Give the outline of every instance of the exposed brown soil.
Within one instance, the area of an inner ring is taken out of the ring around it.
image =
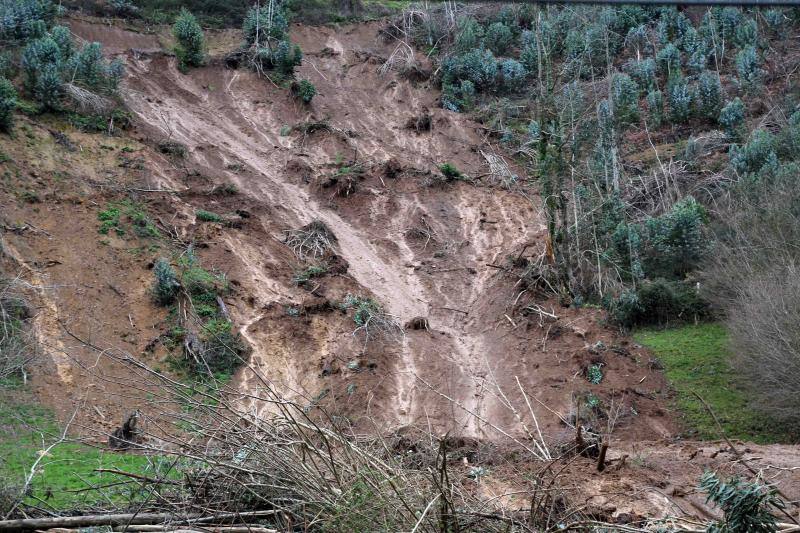
[[[506,268],[509,258],[541,251],[546,233],[537,195],[523,186],[508,191],[491,180],[481,151],[494,152],[479,125],[435,105],[438,93],[422,78],[377,73],[394,48],[378,35],[379,23],[332,28],[294,27],[291,34],[306,55],[297,76],[312,80],[318,92],[310,106],[294,100],[288,90],[243,69],[227,70],[218,56],[205,67],[180,74],[173,56],[161,52],[158,38],[84,20],[71,23],[75,33],[125,57],[129,72],[124,88],[125,101],[134,115],[135,128],[128,136],[103,138],[70,131],[69,136],[83,151],[72,152],[55,142],[41,125],[29,124],[37,139],[35,149],[19,139],[6,150],[23,174],[4,187],[2,221],[8,226],[27,222],[29,229],[6,233],[4,245],[30,280],[44,287],[37,326],[48,356],[33,376],[39,398],[64,416],[82,404],[81,426],[109,433],[136,407],[147,413],[147,385],[141,391],[117,390],[114,383],[126,373],[83,349],[67,330],[102,347],[116,346],[157,367],[164,354],[145,350],[163,332],[167,312],[153,305],[149,293],[152,260],[166,252],[141,237],[97,236],[97,213],[107,201],[133,194],[182,242],[195,242],[204,265],[226,272],[234,289],[226,301],[235,324],[252,349],[251,362],[236,375],[234,385],[248,403],[247,393],[259,385],[252,370],[258,370],[291,397],[320,402],[359,425],[367,418],[388,431],[414,426],[490,442],[505,433],[523,438],[535,427],[531,409],[547,442],[564,442],[574,437],[568,423],[589,393],[619,408],[610,455],[611,469],[595,474],[587,459],[570,465],[570,474],[594,507],[609,507],[599,494],[622,493],[610,514],[669,514],[675,505],[688,514],[706,513],[700,497],[688,490],[704,467],[734,464],[716,444],[668,443],[680,430],[668,407],[669,389],[646,351],[604,324],[598,310],[563,308],[553,299],[524,294]],[[282,241],[285,232],[313,222],[321,220],[336,238],[329,273],[299,286],[292,278],[307,265]],[[338,305],[350,294],[374,297],[402,329],[366,335]],[[768,472],[798,482],[795,471],[778,469],[799,461],[795,447],[751,447],[749,452],[775,468]],[[439,180],[439,164],[454,164],[475,183]],[[166,140],[187,146],[188,156],[181,160],[156,150]],[[229,224],[205,224],[195,219],[195,209],[205,209],[225,216]],[[585,375],[590,364],[602,364],[602,383],[591,385]],[[28,204],[15,188],[35,188],[42,203]],[[521,302],[537,304],[545,313],[521,314]],[[224,31],[209,44],[216,50],[232,40]],[[139,165],[120,167],[121,158],[138,158]],[[225,185],[236,185],[237,194],[216,194]],[[607,424],[606,413],[598,413],[597,424]],[[176,193],[141,192],[165,188]]]

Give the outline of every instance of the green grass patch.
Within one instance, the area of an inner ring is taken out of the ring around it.
[[[196,215],[197,219],[204,222],[211,222],[218,223],[223,221],[222,216],[213,212],[208,211],[204,210],[197,210]]]
[[[137,484],[133,483],[106,488],[101,491],[91,489],[113,484],[123,479],[112,474],[95,472],[96,469],[112,469],[154,476],[167,464],[167,460],[160,457],[148,457],[131,453],[113,452],[74,442],[66,442],[53,447],[40,461],[33,478],[26,502],[41,507],[45,505],[57,510],[67,510],[94,504],[107,503],[108,499],[117,504],[137,501],[141,496]],[[52,443],[58,440],[61,430],[52,413],[47,409],[38,405],[22,391],[0,390],[0,477],[6,485],[21,487],[34,462]]]
[[[715,412],[728,437],[759,443],[790,441],[790,436],[780,431],[778,426],[750,408],[746,394],[738,384],[740,377],[729,364],[728,333],[721,324],[709,323],[661,330],[657,329],[642,329],[634,334],[634,340],[650,349],[663,364],[665,374],[677,394],[676,402],[688,429],[687,436],[703,439],[720,439],[721,435],[712,417],[691,391],[697,392]]]
[[[109,234],[112,230],[119,236],[125,235],[129,228],[137,237],[148,238],[160,238],[160,232],[147,214],[144,206],[136,202],[129,200],[125,200],[120,202],[113,202],[108,204],[104,210],[98,212],[97,218],[100,223],[98,232],[102,234]]]

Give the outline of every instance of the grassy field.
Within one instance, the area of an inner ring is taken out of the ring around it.
[[[776,430],[777,426],[760,414],[751,409],[739,377],[729,364],[728,334],[721,324],[711,324],[690,325],[662,330],[658,329],[643,329],[635,333],[634,337],[637,342],[651,349],[655,356],[663,363],[666,375],[677,394],[676,402],[687,426],[686,437],[705,439],[720,439],[721,435],[711,416],[692,392],[697,392],[711,407],[719,419],[728,437],[759,443],[783,442],[791,440],[791,436]]]
[[[118,484],[123,478],[107,473],[97,473],[94,469],[113,469],[151,475],[161,459],[126,453],[115,453],[73,442],[65,442],[54,447],[40,461],[33,477],[27,502],[33,505],[61,510],[111,502],[121,503],[138,499],[136,484]],[[36,459],[49,445],[58,440],[59,428],[50,412],[36,404],[20,391],[0,390],[0,485],[21,487]],[[109,486],[100,491],[91,489]]]

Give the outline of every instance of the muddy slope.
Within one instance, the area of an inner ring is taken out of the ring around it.
[[[286,90],[243,69],[231,70],[214,57],[207,67],[180,74],[173,57],[153,51],[159,43],[141,42],[143,36],[121,38],[119,30],[79,23],[72,30],[101,41],[135,43],[125,53],[129,71],[124,93],[143,142],[176,141],[189,148],[186,161],[155,158],[147,186],[178,189],[172,223],[191,239],[201,239],[207,264],[224,269],[246,297],[232,303],[234,319],[253,348],[252,364],[290,394],[329,401],[355,419],[364,414],[391,427],[419,424],[474,437],[490,436],[500,428],[516,434],[534,426],[527,403],[531,404],[548,439],[561,434],[577,400],[590,392],[625,405],[618,422],[636,433],[667,436],[674,427],[660,406],[666,393],[662,377],[648,367],[648,356],[600,326],[596,314],[558,308],[552,301],[537,302],[558,321],[542,316],[521,317],[513,305],[521,292],[501,268],[510,256],[533,252],[543,245],[544,228],[535,195],[523,189],[508,191],[493,183],[483,153],[497,153],[477,125],[436,105],[437,92],[425,82],[377,72],[394,48],[378,36],[378,23],[340,28],[293,28],[293,39],[303,47],[305,58],[297,76],[310,79],[319,91],[310,106],[299,103]],[[306,265],[280,242],[284,232],[319,219],[336,236],[335,252],[347,266],[346,273],[324,276],[313,290],[293,284],[292,276]],[[427,319],[428,329],[406,329],[404,334],[357,331],[352,318],[335,308],[349,294],[374,297],[401,327],[419,317]],[[193,209],[202,208],[227,214],[244,210],[248,217],[236,228],[215,229],[199,235]],[[438,165],[450,162],[477,182],[438,183]],[[605,378],[600,385],[589,385],[583,373],[589,362],[604,363]],[[223,184],[234,184],[240,193],[231,198],[210,198],[202,192]],[[407,127],[418,117],[430,113],[431,131]],[[256,385],[247,368],[237,377],[241,391]],[[298,318],[289,309],[302,310]]]

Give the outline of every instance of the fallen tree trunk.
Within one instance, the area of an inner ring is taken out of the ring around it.
[[[210,522],[239,521],[243,518],[248,518],[273,515],[276,511],[249,511],[251,512],[208,514],[197,514],[177,515],[173,513],[155,513],[90,515],[6,520],[0,521],[0,531],[29,531],[41,529],[62,528],[72,528],[96,526],[145,525],[171,525],[176,526],[197,523]]]
[[[0,531],[13,531],[46,529],[59,527],[65,528],[112,525],[111,526],[130,524],[138,525],[162,523],[174,520],[180,522],[192,517],[179,517],[170,513],[145,513],[135,514],[130,513],[126,514],[92,515],[64,517],[32,518],[0,521]],[[196,518],[200,515],[192,515]]]

